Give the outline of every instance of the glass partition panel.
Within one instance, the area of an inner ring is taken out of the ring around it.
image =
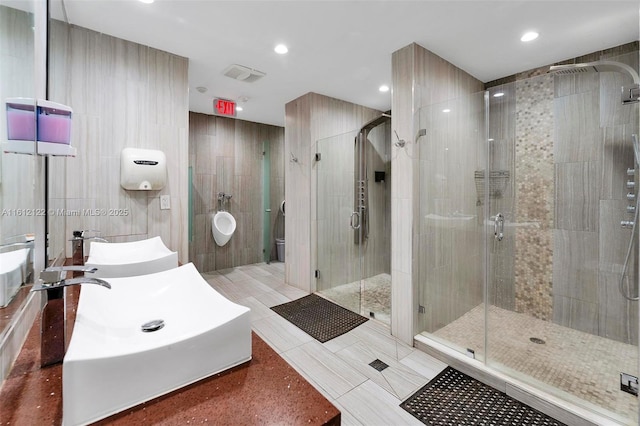
[[[317,268],[319,272],[316,282],[317,293],[354,312],[360,313],[361,279],[361,266],[360,245],[355,243],[354,228],[361,230],[354,208],[355,181],[356,177],[354,167],[355,139],[358,135],[357,130],[317,141],[316,150],[321,160],[316,162],[317,190]]]
[[[485,97],[483,92],[461,98],[424,107],[419,112],[419,129],[424,129],[426,133],[420,140],[420,214],[417,228],[420,247],[419,289],[420,296],[418,322],[420,329],[429,337],[464,353],[475,354],[475,358],[484,359],[484,264],[483,231],[487,218],[484,212],[486,164]],[[458,326],[462,322],[470,324],[463,329]]]
[[[390,325],[391,291],[391,262],[390,258],[391,250],[391,130],[390,120],[376,126],[366,133],[366,142],[363,147],[363,171],[367,180],[368,216],[365,223],[368,228],[361,245],[361,252],[363,265],[362,280],[362,302],[361,311],[363,315],[376,319]]]
[[[637,384],[638,370],[638,218],[637,191],[640,168],[634,148],[639,132],[639,103],[621,103],[620,88],[633,83],[632,76],[617,71],[576,75],[544,74],[489,88],[487,92],[421,108],[419,122],[426,134],[420,146],[420,311],[418,319],[423,335],[483,361],[491,371],[502,373],[556,397],[624,424],[636,424],[638,416]],[[638,51],[601,59],[627,64],[638,70]]]

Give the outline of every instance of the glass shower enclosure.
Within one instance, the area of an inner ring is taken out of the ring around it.
[[[390,269],[390,116],[384,115],[366,124],[364,128],[316,141],[315,167],[317,183],[316,219],[317,231],[316,287],[317,293],[350,310],[389,324],[391,284]]]
[[[483,92],[419,109],[419,127],[427,131],[420,143],[420,223],[418,228],[420,245],[419,298],[421,307],[416,319],[421,335],[482,362],[485,366],[574,404],[624,424],[638,424],[637,378],[638,374],[638,303],[624,296],[638,296],[637,231],[632,226],[638,181],[632,140],[638,133],[638,103],[621,104],[620,87],[633,83],[627,74],[612,72],[575,75],[543,74],[492,87]],[[620,61],[638,69],[638,51],[606,60]],[[636,249],[625,263],[630,240],[636,241]]]

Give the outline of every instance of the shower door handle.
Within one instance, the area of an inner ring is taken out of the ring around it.
[[[503,239],[504,235],[504,217],[501,213],[497,213],[494,220],[494,237],[497,241],[501,241]]]
[[[350,222],[350,226],[355,230],[359,229],[361,224],[360,221],[360,213],[356,211],[355,211],[351,213]],[[357,218],[356,225],[354,225],[354,217],[356,217]]]

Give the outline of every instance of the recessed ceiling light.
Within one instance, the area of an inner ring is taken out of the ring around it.
[[[203,86],[200,86],[196,87],[196,89],[199,93],[203,93],[207,92],[208,88]]]
[[[277,44],[279,45],[275,46],[274,51],[279,54],[286,54],[288,51],[288,49],[286,45],[282,44]]]
[[[447,108],[448,109],[443,109],[442,112],[445,113],[449,113],[451,110]]]
[[[236,105],[236,111],[243,111],[243,107]]]
[[[146,4],[150,4],[154,2],[156,0],[138,0],[141,2]]]
[[[388,92],[390,90],[389,86],[385,85],[381,85],[379,88],[379,91],[382,92]]]
[[[500,97],[504,96],[504,92],[498,92],[493,95],[495,97]]]
[[[520,40],[523,42],[528,42],[536,39],[539,35],[538,33],[534,31],[531,31],[524,34],[523,34]]]

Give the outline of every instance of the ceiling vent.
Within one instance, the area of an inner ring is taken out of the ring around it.
[[[233,79],[250,83],[254,82],[258,80],[266,75],[266,73],[237,64],[233,64],[225,69],[223,72],[224,75]]]

